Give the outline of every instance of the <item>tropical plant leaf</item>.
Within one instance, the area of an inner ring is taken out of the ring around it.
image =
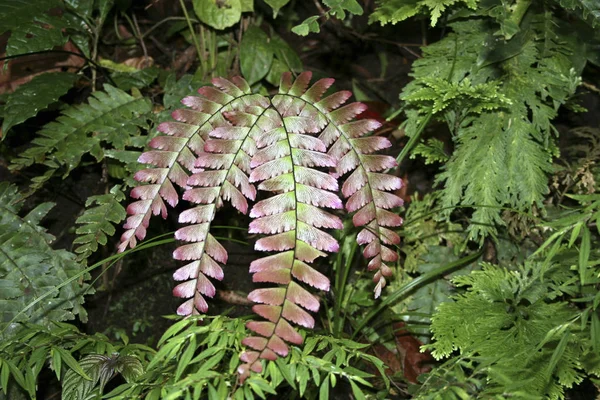
[[[35,77],[29,82],[20,86],[8,97],[3,111],[4,117],[2,125],[2,141],[6,138],[10,129],[14,126],[19,124],[36,115],[50,105],[55,102],[71,88],[77,78],[78,75],[62,72],[43,74]]]
[[[78,279],[66,285],[61,285],[67,280],[81,274],[81,279],[87,277],[82,274],[83,267],[77,263],[73,254],[63,250],[54,250],[49,244],[55,239],[38,225],[40,221],[52,207],[52,203],[42,203],[24,217],[18,215],[22,201],[15,187],[4,182],[0,184],[0,313],[0,330],[4,333],[17,329],[16,325],[6,326],[15,318],[14,322],[27,321],[47,325],[54,321],[74,319],[77,314],[84,322],[87,315],[83,307],[83,294],[89,287],[85,284],[80,284]],[[48,292],[53,293],[26,309],[34,301]]]

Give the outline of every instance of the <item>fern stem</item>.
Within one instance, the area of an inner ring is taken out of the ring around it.
[[[433,115],[433,110],[432,108],[422,121],[415,133],[413,134],[396,159],[399,165],[409,153],[420,138],[422,133]]]
[[[350,238],[352,241],[352,247],[349,253],[349,257],[342,266],[343,251],[339,251],[337,259],[338,264],[336,271],[335,291],[334,296],[335,296],[334,313],[333,317],[335,318],[333,331],[334,337],[340,337],[344,324],[345,316],[340,313],[346,287],[347,280],[352,266],[352,262],[357,249],[358,245],[354,236]]]
[[[192,40],[196,49],[201,66],[202,72],[202,78],[204,78],[207,69],[206,67],[204,58],[197,38],[190,18],[185,5],[184,0],[180,0],[180,4],[182,8],[190,33],[192,37]]]

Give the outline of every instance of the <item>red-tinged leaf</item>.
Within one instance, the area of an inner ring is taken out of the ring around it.
[[[246,199],[240,191],[228,181],[225,181],[222,187],[221,195],[222,199],[231,203],[233,207],[243,214],[246,214],[248,209],[248,204]]]
[[[187,143],[189,139],[179,137],[161,136],[157,136],[152,139],[148,144],[148,146],[154,149],[158,150],[176,152],[180,152]]]
[[[195,280],[190,280],[177,285],[173,290],[173,295],[177,297],[184,298],[189,298],[193,296],[194,296],[196,289]]]
[[[227,252],[223,246],[209,233],[206,240],[206,247],[205,252],[209,255],[215,260],[219,262],[226,263],[228,257]]]
[[[194,163],[193,159],[190,164],[185,164],[182,160],[178,160],[178,163],[175,163],[171,168],[168,173],[168,179],[176,184],[180,187],[184,189],[188,188],[187,182],[189,177],[187,173],[180,165],[180,163],[182,164],[192,172],[198,172],[198,170],[193,167]],[[187,149],[186,152],[191,154]]]
[[[307,167],[336,167],[336,161],[330,156],[326,154],[315,151],[300,149],[292,149],[292,159],[295,165]]]
[[[175,239],[180,240],[191,242],[201,242],[205,240],[209,229],[210,223],[202,223],[200,224],[191,225],[178,229],[175,233]]]
[[[343,229],[343,224],[340,218],[320,209],[320,208],[308,204],[298,203],[296,212],[298,220],[316,228]]]
[[[239,149],[243,141],[239,140],[219,139],[211,138],[205,142],[204,151],[212,153],[229,154],[236,153]]]
[[[295,236],[296,230],[290,231],[259,239],[255,244],[255,249],[259,251],[281,251],[288,250],[294,248],[295,244]]]
[[[340,91],[335,93],[334,93],[316,103],[315,106],[323,112],[328,112],[337,108],[344,103],[352,96],[352,92],[348,91]]]
[[[291,88],[293,82],[292,78],[292,74],[288,72],[284,72],[281,76],[280,80],[279,93],[282,94],[287,94]]]
[[[275,334],[285,340],[291,343],[299,345],[303,343],[303,338],[286,320],[282,318],[277,324],[275,330]]]
[[[194,306],[195,310],[191,313],[194,314],[198,314],[197,310],[201,312],[201,313],[205,313],[208,309],[208,305],[203,296],[198,293],[196,293],[193,299],[194,301]]]
[[[377,210],[374,203],[370,202],[353,215],[353,224],[357,227],[366,225],[375,219],[377,215]]]
[[[293,264],[294,256],[294,251],[285,251],[287,252],[280,253],[255,260],[250,264],[250,272],[253,273],[263,271],[272,270],[276,270],[284,268],[291,269]]]
[[[268,348],[265,348],[261,353],[260,358],[272,361],[274,361],[278,359],[278,355],[275,352]],[[287,352],[285,352],[285,354],[283,356],[287,355]]]
[[[309,186],[301,184],[296,184],[296,193],[298,201],[320,207],[324,207],[336,209],[341,209],[343,206],[341,201],[337,195],[331,192]]]
[[[195,134],[198,130],[197,126],[179,122],[172,122],[163,122],[157,126],[157,131],[165,134],[171,136],[179,137],[188,138]]]
[[[283,357],[287,356],[289,349],[288,347],[282,339],[275,335],[268,340],[267,347],[279,355]],[[263,354],[261,354],[261,357],[263,357]]]
[[[396,161],[393,157],[389,156],[381,155],[361,155],[359,156],[361,164],[366,171],[373,172],[380,171],[396,167],[397,165]]]
[[[254,362],[250,367],[251,370],[256,373],[261,373],[263,369],[262,365],[261,363],[257,361],[258,362]]]
[[[210,86],[204,86],[199,88],[197,92],[201,95],[213,102],[218,103],[224,105],[231,102],[234,98],[234,97],[215,88]]]
[[[386,138],[382,136],[368,136],[370,137],[355,138],[350,140],[352,146],[362,154],[368,154],[391,147],[391,142]]]
[[[362,136],[368,133],[376,130],[381,127],[381,123],[375,120],[371,119],[364,119],[361,120],[350,122],[340,126],[339,129],[350,138],[357,138]]]
[[[211,298],[216,294],[216,290],[214,286],[203,274],[199,274],[196,280],[196,287],[197,291],[203,295],[204,295]]]
[[[319,309],[320,304],[318,299],[303,288],[295,282],[291,282],[288,288],[286,298],[294,303],[299,305],[305,308],[310,311],[317,312]]]
[[[254,200],[256,195],[256,190],[254,185],[250,184],[247,175],[235,165],[232,166],[226,179],[236,187],[240,189],[243,195],[250,200]]]
[[[190,176],[187,181],[187,184],[191,186],[195,186],[212,187],[221,185],[224,181],[227,175],[227,171],[223,170],[213,170],[209,171],[204,171],[198,172]]]
[[[272,161],[291,154],[290,144],[285,140],[281,140],[276,143],[262,149],[256,152],[256,153],[252,158],[250,165],[251,168],[255,168],[267,162]]]
[[[380,297],[382,290],[386,285],[386,279],[381,276],[378,275],[380,275],[379,271],[375,276],[373,280],[373,281],[377,283],[374,289],[374,298],[376,299]]]
[[[204,153],[200,153],[196,159],[195,166],[203,168],[208,168],[220,170],[230,166],[234,158],[234,154],[220,154]]]
[[[316,288],[326,291],[329,291],[330,283],[327,277],[316,270],[304,262],[299,260],[295,260],[293,266],[292,270],[292,274],[295,278]]]
[[[204,252],[205,248],[205,242],[198,242],[200,243],[195,243],[183,245],[177,248],[173,253],[173,258],[177,260],[183,260],[181,261],[192,260],[197,260],[201,258]]]
[[[388,174],[376,173],[370,172],[367,173],[371,187],[378,190],[384,191],[390,191],[399,189],[403,187],[402,180],[395,176]]]
[[[201,257],[200,265],[200,269],[205,275],[218,280],[223,280],[224,274],[222,269],[209,255],[205,254]]]
[[[194,307],[194,300],[193,298],[186,301],[180,305],[176,311],[178,315],[183,316],[191,315],[193,313]]]
[[[171,207],[175,207],[178,203],[178,195],[176,191],[169,180],[165,180],[161,186],[159,192],[161,196]]]
[[[331,112],[330,115],[331,120],[335,121],[336,124],[342,124],[350,121],[363,112],[367,109],[366,105],[362,103],[354,102],[339,108]]]
[[[235,76],[231,78],[232,82],[245,93],[251,93],[251,89],[248,83],[244,79],[239,76]]]
[[[252,281],[256,283],[261,282],[266,282],[284,285],[288,285],[291,281],[291,274],[289,269],[283,269],[279,270],[269,271],[264,271],[255,273],[252,277]]]
[[[287,93],[293,96],[300,96],[305,93],[308,86],[312,77],[312,72],[308,71],[304,71],[298,75],[291,87]],[[289,74],[287,72],[283,74]],[[282,79],[283,81],[283,76]]]
[[[286,138],[287,134],[285,128],[281,126],[271,130],[259,133],[261,134],[252,138],[255,140],[257,148],[261,149]]]
[[[346,153],[342,156],[337,165],[337,172],[338,176],[342,176],[348,172],[356,169],[360,162],[359,156],[353,151],[351,151]],[[339,140],[336,144],[343,141]]]
[[[380,226],[396,227],[402,225],[403,220],[398,214],[388,211],[384,209],[377,209],[376,214],[377,212],[377,217]]]
[[[164,168],[170,167],[175,161],[178,155],[178,152],[166,151],[161,151],[158,150],[154,151],[148,151],[143,153],[139,156],[138,161],[140,163],[148,164]]]
[[[230,111],[223,112],[223,116],[234,126],[239,127],[243,127],[248,133],[250,129],[249,127],[256,123],[258,116],[256,115],[238,110]]]
[[[380,255],[382,247],[380,241],[376,240],[371,242],[364,248],[363,252],[363,256],[366,258],[371,258],[377,255]]]
[[[322,78],[313,84],[301,97],[310,103],[315,103],[319,101],[324,93],[332,86],[336,79],[328,78]]]
[[[276,323],[280,319],[281,315],[281,311],[282,307],[280,306],[276,306],[260,304],[256,304],[258,305],[254,305],[252,309],[255,313],[271,322]]]
[[[368,264],[367,269],[370,271],[377,270],[381,268],[383,264],[382,265],[381,255],[379,254],[371,259]]]
[[[276,288],[272,288],[256,289],[248,295],[248,299],[256,303],[259,303],[273,305],[282,305],[286,294],[286,289],[283,287]],[[269,336],[268,334],[263,336]]]
[[[194,110],[198,112],[205,113],[207,116],[207,120],[212,115],[216,113],[223,108],[222,104],[217,103],[201,97],[195,96],[185,96],[181,101],[181,103]],[[173,116],[174,119],[179,120],[176,116]]]
[[[309,150],[324,153],[327,151],[325,144],[319,139],[312,136],[301,134],[289,134],[289,144],[295,148]]]
[[[286,212],[263,217],[253,220],[249,227],[249,233],[253,233],[274,234],[288,231],[296,228],[296,210],[291,210]]]
[[[290,192],[277,195],[261,201],[255,204],[250,213],[250,218],[256,218],[268,215],[284,212],[295,208],[296,202],[294,194]]]
[[[269,340],[263,337],[252,336],[254,337],[247,337],[242,340],[242,345],[247,346],[256,350],[261,351],[266,347],[268,341]]]
[[[174,280],[179,281],[184,281],[190,279],[195,279],[198,275],[200,268],[200,261],[195,261],[186,265],[177,269],[173,275]]]
[[[296,166],[294,169],[294,174],[296,182],[300,183],[307,186],[311,186],[319,189],[323,189],[331,191],[338,191],[338,184],[337,180],[329,174],[323,172],[308,168],[300,166]]]
[[[188,209],[184,211],[180,214],[178,222],[181,223],[197,223],[210,222],[214,219],[215,205],[213,204],[209,204],[205,205],[201,205]]]
[[[194,125],[199,126],[205,123],[210,118],[211,110],[209,106],[204,106],[204,113],[197,110],[187,109],[180,109],[174,110],[171,114],[172,118],[180,122],[186,123],[190,125]],[[216,103],[212,103],[209,105],[214,105],[220,108],[220,105],[216,105]],[[219,109],[213,106],[213,112]]]
[[[271,322],[263,321],[250,321],[246,323],[246,328],[253,331],[258,334],[267,337],[271,336],[275,330],[275,324]]]
[[[250,182],[258,182],[289,172],[293,170],[292,160],[290,156],[286,156],[263,164],[253,170],[249,178]]]
[[[296,181],[294,179],[294,173],[287,173],[273,178],[268,179],[260,183],[258,187],[259,190],[273,192],[288,192],[294,190]],[[295,172],[299,171],[296,167]]]
[[[362,188],[368,183],[367,179],[367,175],[363,168],[357,168],[346,180],[342,186],[342,195],[346,198],[352,195]]]
[[[362,229],[359,233],[356,240],[359,245],[367,244],[372,242],[372,241],[377,239],[377,236],[373,234],[370,230],[366,229]]]
[[[218,88],[235,97],[239,97],[247,93],[237,86],[232,82],[226,79],[220,77],[216,77],[211,80],[212,84]]]
[[[353,212],[361,208],[367,204],[373,201],[372,192],[368,186],[365,186],[356,192],[347,200],[346,204],[346,208],[348,212]]]
[[[380,238],[384,244],[392,245],[400,243],[400,239],[399,235],[395,232],[389,229],[379,226]]]
[[[297,238],[317,249],[330,252],[337,252],[339,249],[339,245],[337,241],[330,235],[318,229],[306,224],[302,222],[298,222],[297,233]]]
[[[296,243],[295,258],[301,261],[312,263],[316,258],[320,257],[324,257],[328,254],[316,249],[301,241]]]
[[[211,138],[215,138],[231,140],[240,140],[245,138],[249,134],[250,129],[244,126],[232,126],[228,125],[226,126],[222,126],[214,128],[209,134]]]
[[[219,194],[219,187],[211,187],[209,188],[192,188],[185,191],[182,197],[185,200],[198,204],[209,204],[214,203],[217,198]]]
[[[394,194],[380,191],[374,191],[373,195],[376,207],[386,209],[402,206],[403,204],[403,200]]]
[[[168,170],[163,168],[150,168],[138,171],[134,175],[134,179],[140,182],[146,182],[151,183],[162,182],[166,177],[168,173]]]
[[[241,361],[251,364],[260,358],[259,357],[260,353],[259,353],[255,351],[246,351],[242,353],[240,357]]]
[[[286,319],[295,323],[301,326],[311,329],[314,327],[314,321],[313,317],[297,305],[290,301],[286,300],[285,299],[282,311],[282,316]]]
[[[381,252],[382,260],[388,262],[393,262],[397,261],[398,257],[398,254],[394,251],[384,246],[381,246]]]
[[[321,129],[314,119],[308,117],[304,117],[292,115],[283,118],[284,126],[287,132],[294,133],[319,133]]]

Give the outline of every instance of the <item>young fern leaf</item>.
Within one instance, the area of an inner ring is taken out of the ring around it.
[[[304,340],[291,323],[308,328],[314,327],[314,320],[307,311],[318,311],[319,300],[293,279],[322,290],[329,290],[329,279],[309,265],[317,258],[325,255],[324,251],[335,252],[339,249],[338,241],[321,229],[326,228],[342,229],[342,222],[338,217],[326,212],[322,208],[342,209],[342,202],[335,193],[339,187],[335,178],[315,168],[335,167],[335,160],[325,153],[326,145],[314,135],[323,128],[325,121],[315,108],[306,107],[305,101],[297,97],[304,93],[311,73],[302,73],[293,84],[284,77],[279,94],[272,99],[273,107],[264,112],[269,124],[264,124],[265,132],[255,138],[258,150],[252,159],[250,181],[260,183],[257,189],[276,194],[255,204],[250,214],[255,219],[250,225],[250,232],[270,235],[257,240],[255,248],[261,251],[278,251],[276,254],[261,258],[251,263],[250,270],[253,274],[253,281],[275,283],[278,287],[256,289],[247,297],[258,304],[253,307],[253,311],[268,321],[249,321],[246,327],[257,334],[243,340],[243,344],[251,348],[240,355],[244,363],[238,369],[241,379],[245,379],[251,371],[258,372],[262,371],[261,359],[274,360],[289,353],[289,349],[286,343],[301,344]]]
[[[203,296],[214,297],[216,290],[207,277],[223,280],[223,271],[217,262],[226,263],[227,253],[224,247],[209,233],[210,225],[215,216],[216,211],[226,200],[240,212],[246,214],[249,207],[246,199],[255,200],[256,190],[249,180],[251,157],[255,154],[256,146],[253,137],[261,135],[263,127],[270,127],[270,121],[263,116],[269,105],[268,99],[260,95],[249,94],[249,87],[245,81],[240,78],[233,78],[235,84],[223,79],[213,79],[213,84],[227,93],[236,97],[228,103],[227,107],[218,111],[226,120],[215,120],[203,152],[198,155],[195,166],[203,169],[190,176],[187,182],[189,186],[182,198],[198,205],[181,213],[178,222],[192,224],[176,230],[175,237],[179,240],[188,242],[174,251],[175,260],[192,261],[174,272],[174,280],[185,281],[174,288],[174,296],[189,299],[178,308],[177,314],[186,315],[205,313],[209,308]],[[188,104],[201,104],[207,100],[195,98],[192,102],[188,97]],[[212,87],[209,92],[217,90]]]

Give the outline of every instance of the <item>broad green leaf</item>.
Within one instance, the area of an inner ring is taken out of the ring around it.
[[[299,25],[292,28],[292,32],[293,32],[300,36],[306,36],[310,33],[320,33],[320,28],[318,22],[319,16],[311,16],[305,20]]]
[[[1,0],[0,5],[0,35],[10,31],[10,36],[6,45],[6,55],[9,56],[51,49],[56,46],[61,46],[65,44],[68,36],[63,35],[61,29],[65,27],[65,23],[60,17],[48,15],[48,10],[63,6],[59,0]]]
[[[1,139],[4,140],[12,127],[19,124],[36,115],[40,111],[44,110],[51,104],[55,102],[71,88],[77,78],[77,75],[63,72],[49,73],[36,76],[31,81],[20,86],[8,98],[4,110],[5,117],[2,126],[2,130],[3,134]]]
[[[579,271],[581,283],[582,285],[585,284],[587,268],[590,254],[590,246],[591,248],[590,239],[590,233],[587,225],[583,225],[582,230],[582,238],[581,245],[579,253]]]
[[[279,36],[275,34],[273,34],[270,40],[270,45],[274,53],[276,59],[277,59],[286,66],[288,70],[293,72],[300,73],[303,69],[303,65],[302,61],[295,50],[290,47],[288,43]]]
[[[241,12],[253,12],[254,10],[254,0],[240,0],[241,8]]]
[[[240,51],[240,65],[242,74],[251,86],[267,75],[273,61],[273,50],[270,45],[268,36],[259,28],[255,26],[251,26],[244,34],[241,44]]]
[[[214,28],[220,30],[230,27],[240,21],[242,10],[242,6],[240,0],[193,0],[194,9],[196,14],[201,21]]]
[[[72,370],[85,379],[91,381],[92,379],[82,368],[79,364],[71,354],[70,352],[60,347],[53,347],[53,349],[59,353],[61,358]]]

